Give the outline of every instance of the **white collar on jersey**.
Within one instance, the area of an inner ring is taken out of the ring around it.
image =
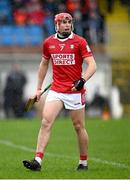
[[[54,36],[54,38],[59,40],[60,41],[66,41],[68,39],[72,39],[74,34],[72,31],[71,33],[67,38],[63,39],[57,38],[57,32]]]

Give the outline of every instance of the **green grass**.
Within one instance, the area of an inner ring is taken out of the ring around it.
[[[55,123],[53,127],[51,138],[50,142],[47,148],[41,172],[33,172],[25,169],[22,164],[22,160],[27,159],[32,159],[34,154],[36,144],[37,136],[40,125],[40,121],[36,119],[34,120],[1,120],[0,123],[0,179],[107,179],[105,178],[114,179],[126,179],[130,178],[130,120],[128,119],[116,120],[112,120],[105,122],[99,119],[88,119],[86,122],[86,127],[89,134],[90,141],[89,146],[89,170],[85,172],[77,172],[75,169],[77,165],[79,156],[78,151],[76,139],[76,135],[71,122],[69,118],[63,119],[59,118]]]

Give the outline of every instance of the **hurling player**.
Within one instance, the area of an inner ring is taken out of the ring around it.
[[[87,132],[85,128],[85,92],[84,85],[92,76],[96,70],[96,64],[94,58],[86,40],[82,37],[78,36],[77,34],[73,33],[73,19],[71,15],[67,13],[60,13],[55,16],[55,24],[56,34],[49,37],[43,42],[43,48],[42,59],[39,67],[38,74],[35,97],[37,97],[37,101],[39,101],[42,90],[42,85],[48,68],[49,60],[52,64],[53,75],[53,79],[52,84],[46,99],[43,110],[43,116],[41,125],[38,136],[36,151],[34,158],[30,161],[31,160],[24,160],[23,163],[25,167],[31,170],[37,171],[41,170],[41,165],[44,158],[46,148],[49,141],[53,124],[57,116],[62,109],[63,108],[69,110],[73,125],[77,135],[77,140],[79,152],[79,162],[77,166],[77,170],[88,170],[88,161],[87,163],[88,155],[88,136]],[[86,62],[87,66],[85,73],[82,78],[82,66],[83,62]]]

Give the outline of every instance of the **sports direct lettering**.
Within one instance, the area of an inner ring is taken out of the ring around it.
[[[75,54],[51,54],[51,58],[52,58],[54,64],[57,65],[74,65],[75,63]]]

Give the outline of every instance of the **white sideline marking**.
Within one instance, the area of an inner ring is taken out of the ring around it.
[[[112,162],[113,161],[102,160],[98,158],[89,158],[89,159],[98,163],[100,163],[114,166],[122,169],[126,169],[130,170],[130,167],[122,163]],[[21,145],[17,145],[9,141],[5,140],[0,140],[0,144],[5,144],[3,145],[9,146],[13,148],[18,149],[29,152],[34,152],[35,150],[31,148],[29,148],[25,146]],[[62,158],[75,159],[76,159],[75,157],[67,156],[68,155],[64,155],[60,154],[62,155],[50,153],[46,153],[46,155],[54,157]]]

